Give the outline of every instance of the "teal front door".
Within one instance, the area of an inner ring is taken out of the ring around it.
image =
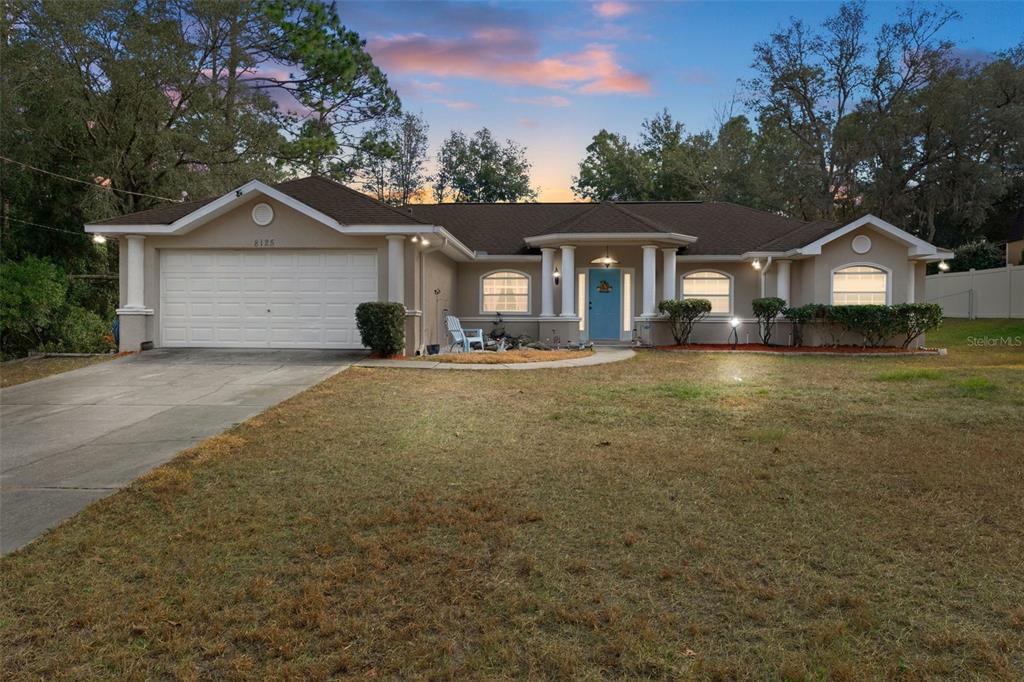
[[[591,268],[588,272],[588,301],[587,320],[589,339],[594,340],[618,340],[620,336],[621,304],[621,270],[609,268]]]

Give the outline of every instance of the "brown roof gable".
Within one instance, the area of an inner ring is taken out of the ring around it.
[[[272,187],[345,225],[416,225],[420,222],[408,213],[377,201],[368,196],[339,183],[322,177],[313,176],[270,185]],[[131,225],[170,224],[219,198],[215,196],[188,202],[167,204],[143,211],[103,220],[92,223],[99,225]]]

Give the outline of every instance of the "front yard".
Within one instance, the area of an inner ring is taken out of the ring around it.
[[[0,562],[0,652],[5,679],[155,678],[320,679],[336,675],[391,678],[578,677],[917,679],[940,676],[1018,679],[1024,674],[1024,455],[1024,347],[974,343],[979,336],[1024,336],[1024,323],[951,325],[929,338],[929,346],[951,345],[948,357],[852,358],[645,352],[633,360],[595,367],[529,372],[448,372],[353,368],[204,444]]]

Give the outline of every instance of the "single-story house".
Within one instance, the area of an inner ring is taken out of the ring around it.
[[[676,297],[710,299],[713,312],[695,328],[692,342],[726,342],[736,319],[740,343],[757,337],[751,302],[761,296],[779,296],[794,306],[810,302],[841,304],[913,302],[924,290],[925,263],[953,255],[869,214],[844,226],[825,221],[806,222],[729,203],[703,201],[412,205],[400,208],[389,207],[345,186],[317,176],[270,185],[254,180],[220,197],[171,204],[86,225],[88,232],[118,237],[120,253],[120,350],[137,350],[146,342],[156,347],[361,348],[353,312],[363,301],[390,300],[406,306],[406,353],[422,352],[426,344],[445,344],[444,314],[458,315],[464,326],[491,329],[499,314],[508,332],[560,344],[582,340],[660,344],[672,342],[668,325],[657,311],[657,302]]]

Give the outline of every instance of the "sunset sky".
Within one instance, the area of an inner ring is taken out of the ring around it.
[[[723,2],[634,3],[609,1],[590,2],[476,3],[464,2],[338,2],[342,20],[368,40],[368,49],[399,92],[406,110],[422,112],[430,125],[431,157],[452,128],[470,132],[487,125],[499,138],[511,138],[525,145],[533,165],[532,182],[544,201],[572,200],[569,183],[594,133],[602,127],[635,136],[643,119],[666,107],[694,133],[713,126],[716,110],[743,93],[737,81],[751,76],[752,46],[795,15],[815,25],[837,10],[838,3],[770,2],[727,3]],[[1024,2],[952,2],[964,18],[945,32],[967,58],[979,59],[1024,41]],[[899,4],[868,3],[872,29],[898,16]]]

